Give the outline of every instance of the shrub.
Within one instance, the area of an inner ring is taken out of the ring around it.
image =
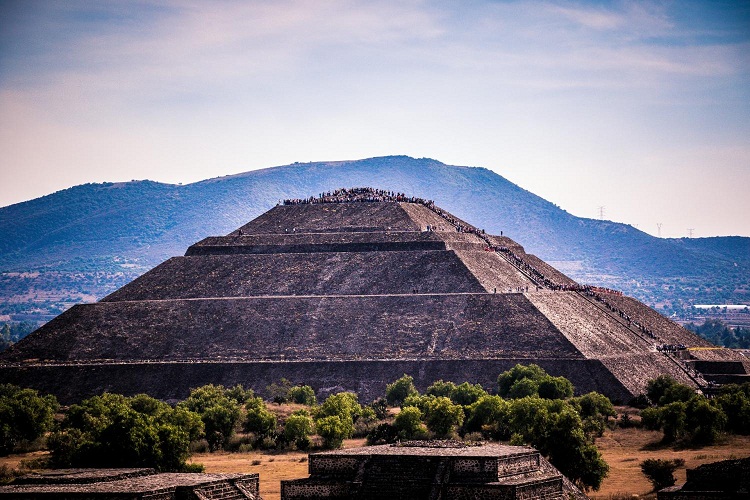
[[[111,394],[105,394],[84,400],[80,405],[72,405],[58,431],[49,436],[48,443],[52,456],[52,464],[58,467],[150,467],[166,471],[183,471],[190,452],[190,435],[192,431],[173,423],[181,419],[190,422],[199,422],[197,415],[191,418],[185,415],[176,416],[177,410],[143,395],[132,398]]]
[[[398,439],[398,433],[393,425],[386,423],[382,423],[370,432],[367,437],[367,445],[373,445],[393,443]]]
[[[305,450],[309,448],[310,442],[310,436],[314,431],[314,426],[312,418],[308,415],[300,413],[296,413],[289,416],[285,423],[283,436],[287,442],[295,444],[298,449]]]
[[[684,465],[684,460],[680,459],[669,460],[657,459],[648,459],[641,462],[640,466],[643,473],[653,485],[655,491],[674,485],[676,481],[674,475],[674,471],[679,467]]]
[[[261,397],[253,397],[248,400],[245,405],[247,413],[243,428],[245,432],[251,432],[260,438],[271,436],[276,429],[277,421],[276,415],[269,411],[266,407],[265,403]]]
[[[285,378],[282,378],[279,383],[272,383],[266,387],[266,392],[270,400],[279,405],[288,402],[290,398],[290,393],[293,387],[290,381]]]
[[[471,385],[467,381],[455,387],[452,396],[448,396],[451,401],[458,405],[467,406],[472,404],[482,397],[488,394],[487,393],[480,384]]]
[[[422,439],[426,437],[426,432],[421,422],[422,414],[418,408],[412,406],[403,408],[396,417],[393,424],[397,437],[404,440],[417,439]]]
[[[387,385],[386,390],[386,400],[389,405],[394,406],[400,406],[407,397],[418,394],[413,382],[413,377],[405,374],[402,377],[392,383]]]
[[[573,384],[570,381],[563,377],[555,377],[548,375],[538,380],[538,393],[540,397],[547,399],[565,399],[573,396],[574,388]]]
[[[489,437],[496,439],[510,439],[510,434],[508,430],[507,416],[509,403],[498,396],[488,395],[482,397],[474,403],[466,408],[466,418],[464,424],[464,431],[470,433],[481,432]]]
[[[383,398],[378,398],[371,403],[370,406],[373,410],[377,419],[382,420],[388,417],[388,408],[386,400]]]
[[[0,456],[10,453],[22,442],[31,442],[40,437],[52,428],[54,414],[58,408],[57,400],[52,395],[40,396],[35,390],[22,388],[9,384],[0,384]]]
[[[464,416],[464,412],[461,406],[453,403],[446,397],[434,397],[428,402],[424,418],[427,428],[435,434],[439,438],[444,438],[449,437],[454,434],[455,429],[463,424]]]
[[[343,440],[351,434],[351,431],[346,423],[337,415],[322,417],[316,421],[316,426],[318,434],[323,438],[323,445],[325,448],[332,449],[339,448],[343,444]]]
[[[446,382],[442,380],[438,380],[429,386],[425,394],[431,396],[439,397],[440,396],[444,396],[452,399],[454,393],[456,390],[456,384],[450,381]]]
[[[513,385],[518,381],[524,379],[529,379],[533,381],[538,381],[547,374],[542,368],[535,364],[525,365],[518,364],[511,369],[498,375],[498,394],[503,397],[508,396]]]
[[[177,408],[181,408],[198,414],[203,422],[205,437],[212,451],[221,448],[232,435],[240,416],[240,408],[234,399],[228,398],[224,386],[209,384],[192,390],[187,399],[178,404]]]
[[[304,385],[302,386],[296,386],[290,389],[289,393],[289,397],[292,402],[299,404],[303,404],[309,406],[315,405],[317,402],[315,391],[308,385]]]

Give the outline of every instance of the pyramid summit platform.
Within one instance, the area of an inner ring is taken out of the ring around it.
[[[52,393],[66,403],[105,391],[133,394],[144,392],[161,399],[183,399],[191,388],[210,383],[232,386],[239,383],[259,391],[284,377],[295,383],[309,384],[322,394],[342,390],[354,390],[366,401],[383,394],[385,385],[407,372],[422,390],[438,379],[477,383],[494,390],[497,375],[518,363],[537,363],[550,373],[570,378],[579,393],[597,390],[622,403],[643,392],[647,380],[666,373],[694,387],[707,386],[711,380],[746,378],[747,368],[731,350],[718,349],[634,299],[609,290],[580,285],[533,255],[506,236],[492,236],[425,200],[365,187],[335,191],[303,200],[287,200],[226,236],[206,238],[96,303],[76,305],[0,355],[0,375],[6,381]]]

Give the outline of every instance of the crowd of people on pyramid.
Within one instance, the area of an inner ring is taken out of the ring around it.
[[[617,314],[627,322],[629,327],[634,327],[640,331],[643,334],[653,339],[659,339],[653,332],[653,331],[638,321],[630,317],[626,312],[607,301],[605,297],[595,291],[601,287],[589,287],[589,290],[584,291],[587,295],[600,302],[613,313]],[[622,292],[618,292],[615,294],[622,296]]]
[[[687,347],[683,344],[662,344],[655,349],[660,352],[676,352],[678,351],[687,349]]]
[[[308,198],[284,199],[282,205],[318,204],[331,203],[370,202],[401,202],[416,203],[429,207],[434,206],[434,202],[430,200],[426,200],[422,198],[407,196],[403,193],[366,187],[357,187],[355,188],[343,188],[321,193],[316,197],[312,196]]]

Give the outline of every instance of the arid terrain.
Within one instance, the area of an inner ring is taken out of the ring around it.
[[[685,481],[685,468],[693,468],[702,464],[733,458],[750,457],[750,436],[728,436],[718,444],[699,448],[684,448],[678,449],[659,445],[662,433],[634,428],[609,430],[596,443],[610,467],[610,472],[599,491],[588,493],[591,498],[598,499],[625,498],[648,496],[652,490],[651,483],[641,474],[639,463],[648,458],[660,458],[664,459],[683,458],[685,465],[676,471],[677,483]],[[307,477],[307,453],[298,451],[288,452],[266,452],[255,451],[247,453],[230,453],[224,452],[195,454],[191,461],[205,465],[206,472],[256,472],[260,474],[261,492],[265,500],[280,500],[280,480]],[[43,457],[47,452],[35,452],[29,454],[0,457],[0,467],[18,468],[22,461]],[[345,440],[344,447],[364,446],[364,439]]]

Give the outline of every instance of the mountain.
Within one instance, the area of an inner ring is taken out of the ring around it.
[[[750,303],[750,238],[658,239],[625,224],[576,217],[485,168],[450,166],[432,159],[393,156],[351,161],[300,163],[211,179],[187,185],[173,185],[147,181],[82,185],[0,209],[0,319],[48,319],[76,302],[97,300],[170,256],[181,255],[190,244],[206,236],[225,234],[264,212],[285,198],[303,198],[340,187],[372,186],[432,199],[449,211],[493,233],[509,235],[531,253],[549,261],[578,281],[619,288],[649,304],[710,303],[729,301]]]

